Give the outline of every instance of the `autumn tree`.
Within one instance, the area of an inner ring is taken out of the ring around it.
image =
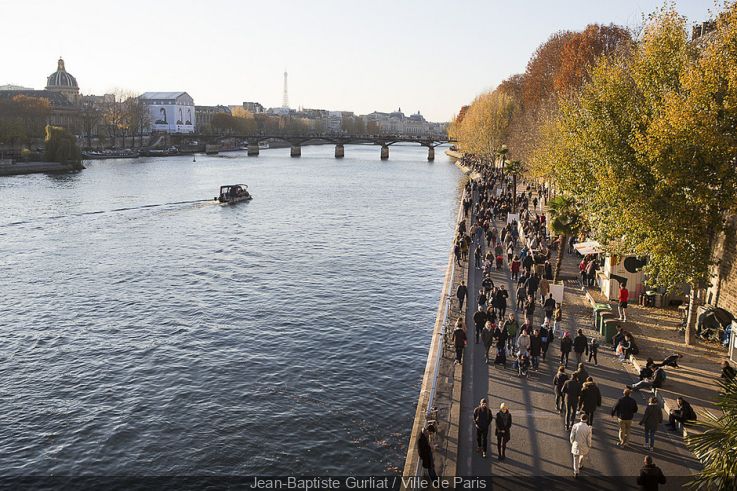
[[[512,98],[503,92],[497,90],[492,92],[484,93],[476,98],[465,113],[460,122],[456,119],[449,129],[449,136],[459,141],[459,147],[465,152],[474,154],[485,158],[489,161],[494,161],[496,153],[506,140],[512,113],[514,109],[514,102]]]
[[[17,95],[9,99],[0,99],[0,141],[8,141],[13,147],[30,144],[32,140],[42,138],[47,120],[51,113],[50,102],[45,98]]]
[[[655,14],[645,27],[642,38],[629,56],[600,60],[580,95],[562,104],[559,117],[549,126],[549,140],[542,146],[548,159],[554,159],[553,174],[563,192],[575,198],[592,229],[593,235],[614,252],[635,254],[650,257],[646,270],[650,284],[672,290],[690,284],[692,294],[689,312],[692,317],[696,291],[708,283],[712,239],[721,231],[724,212],[734,208],[737,189],[735,166],[734,106],[735,94],[735,22],[728,16],[723,16],[712,44],[699,54],[688,40],[684,19],[671,9],[664,9]],[[690,322],[685,341],[690,342],[692,327]]]

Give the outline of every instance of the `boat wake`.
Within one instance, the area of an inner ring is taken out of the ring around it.
[[[211,199],[202,199],[198,200],[192,200],[143,205],[128,207],[117,208],[108,210],[99,210],[72,214],[41,217],[31,220],[10,222],[5,224],[1,224],[0,228],[6,227],[17,226],[42,221],[55,220],[69,218],[103,214],[116,213],[128,211],[140,210],[172,206],[186,205],[200,203],[211,203],[216,204],[217,202]]]

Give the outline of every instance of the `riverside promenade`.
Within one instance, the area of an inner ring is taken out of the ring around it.
[[[546,361],[541,361],[539,371],[530,371],[528,378],[519,378],[508,357],[507,368],[485,364],[483,344],[474,344],[472,317],[481,280],[481,271],[471,265],[468,280],[469,299],[466,315],[470,343],[464,353],[457,474],[463,476],[492,476],[494,489],[638,489],[636,482],[646,451],[643,447],[644,434],[639,424],[649,392],[634,393],[639,410],[633,421],[629,447],[621,448],[616,445],[618,425],[610,413],[626,384],[632,383],[633,377],[602,340],[597,366],[586,363],[586,368],[599,387],[602,395],[602,405],[595,414],[593,426],[593,445],[580,476],[574,481],[568,431],[564,427],[564,419],[556,410],[552,381],[559,364],[559,338],[551,343]],[[699,468],[699,464],[685,447],[681,435],[666,430],[664,425],[656,436],[655,451],[651,454],[668,478],[666,489],[679,489]],[[507,446],[506,459],[498,462],[493,422],[489,432],[489,450],[485,460],[476,449],[476,434],[473,422],[473,410],[482,398],[488,398],[490,408],[495,415],[501,402],[507,403],[512,415],[511,439]],[[562,327],[574,335],[580,327],[588,337],[600,335],[588,329],[591,325],[591,312],[577,279],[578,259],[565,253],[561,273],[565,286]],[[491,273],[495,285],[504,284],[510,293],[508,312],[514,312],[516,285],[511,280],[506,260],[503,269]],[[539,326],[543,319],[542,307],[537,306],[533,326]],[[521,312],[516,314],[521,324],[524,316]],[[569,373],[575,368],[569,363]]]

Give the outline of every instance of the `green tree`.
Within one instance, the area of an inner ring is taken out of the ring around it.
[[[692,292],[689,313],[692,320],[697,289],[708,283],[712,239],[722,230],[724,213],[734,208],[737,189],[737,175],[734,171],[735,140],[734,131],[735,112],[728,109],[730,80],[734,80],[734,21],[721,20],[714,43],[700,54],[687,40],[684,19],[673,10],[664,9],[652,17],[631,57],[601,60],[578,98],[565,101],[550,133],[552,137],[544,154],[557,160],[553,171],[556,182],[568,194],[575,197],[596,238],[615,253],[631,253],[650,256],[646,271],[649,283],[672,290],[689,284]],[[693,321],[689,322],[685,342],[691,343]]]
[[[553,276],[553,283],[557,283],[559,275],[567,237],[578,234],[582,228],[582,219],[574,199],[568,196],[559,195],[549,201],[548,205],[550,217],[549,227],[552,232],[559,237],[558,251],[556,263]]]
[[[47,125],[45,129],[45,140],[44,159],[48,162],[70,163],[81,164],[81,153],[74,136],[65,128]]]
[[[47,120],[51,113],[49,101],[44,98],[17,95],[9,99],[0,99],[0,141],[7,141],[14,147],[21,145],[30,145],[32,140],[42,138]]]
[[[734,489],[734,481],[737,474],[737,460],[734,456],[734,452],[737,447],[737,380],[727,381],[720,381],[722,389],[715,405],[723,412],[723,416],[718,416],[708,411],[703,414],[706,419],[698,423],[699,429],[704,430],[702,434],[690,433],[686,440],[686,445],[703,464],[703,468],[690,484],[691,487],[698,487],[702,489]]]

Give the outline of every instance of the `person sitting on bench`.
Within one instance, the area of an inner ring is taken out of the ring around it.
[[[721,364],[722,370],[721,378],[725,379],[726,382],[730,382],[735,379],[736,374],[737,376],[737,371],[730,365],[729,361],[725,360]]]
[[[661,388],[666,378],[666,374],[664,368],[661,367],[656,369],[651,378],[646,378],[632,385],[625,386],[630,389],[635,391],[646,388],[658,389]]]
[[[624,339],[626,332],[623,327],[619,326],[618,328],[618,332],[612,337],[612,350],[616,350],[619,345]]]
[[[639,379],[642,380],[652,378],[655,370],[653,367],[654,363],[653,359],[649,357],[647,359],[645,367],[642,368],[639,373]]]
[[[669,424],[672,431],[677,431],[676,423],[683,425],[690,421],[696,421],[697,416],[691,405],[686,400],[679,396],[677,399],[678,408],[670,411],[669,418]]]
[[[682,354],[674,353],[666,358],[660,363],[653,364],[653,367],[656,368],[665,366],[669,366],[674,368],[678,368],[678,360],[684,356]]]

